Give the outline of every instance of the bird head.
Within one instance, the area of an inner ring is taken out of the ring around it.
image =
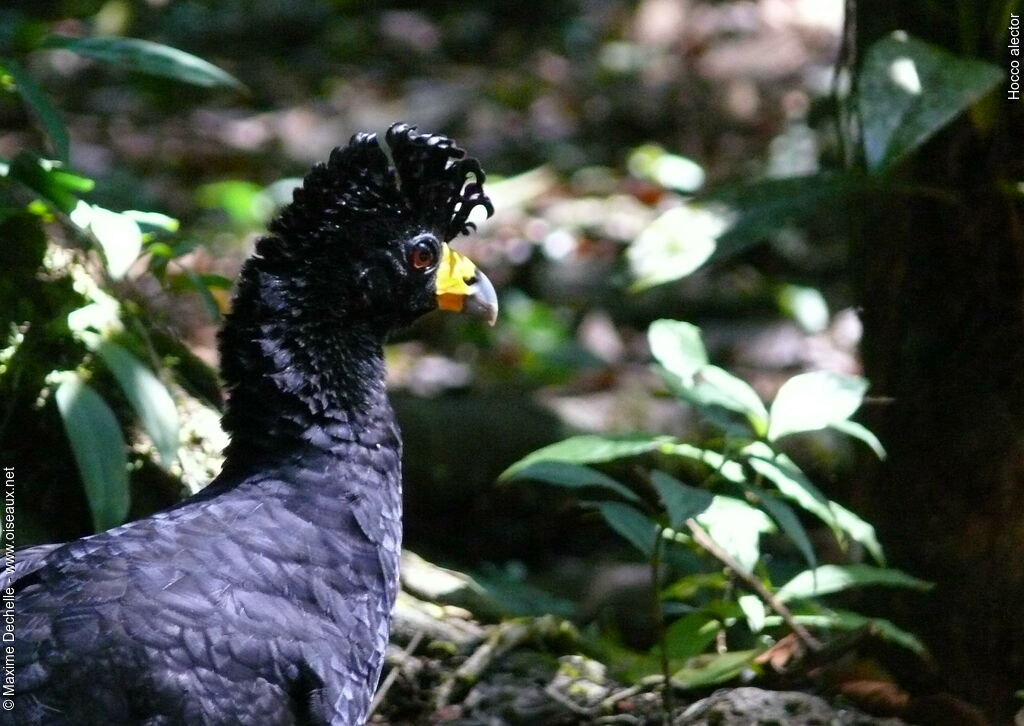
[[[452,249],[448,242],[475,227],[468,220],[471,210],[480,205],[491,215],[494,210],[482,187],[485,176],[478,163],[446,136],[417,133],[414,126],[394,124],[381,141],[376,134],[356,134],[346,146],[334,149],[327,163],[316,165],[294,192],[293,200],[270,225],[273,235],[258,242],[257,255],[263,259],[262,268],[282,282],[280,302],[294,312],[297,305],[318,316],[365,322],[385,331],[406,326],[420,316],[435,309],[464,312],[493,323],[497,314],[497,298],[492,284],[469,259]]]

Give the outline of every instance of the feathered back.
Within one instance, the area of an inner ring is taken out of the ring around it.
[[[354,135],[348,145],[334,149],[327,163],[315,165],[294,193],[293,202],[283,209],[269,228],[272,232],[292,240],[318,241],[321,236],[343,231],[355,224],[375,227],[408,223],[433,231],[446,241],[470,230],[469,213],[477,206],[482,206],[493,215],[493,206],[483,190],[484,174],[477,160],[466,156],[465,151],[446,136],[416,133],[416,127],[398,122],[387,131],[383,147],[376,134],[362,133]]]

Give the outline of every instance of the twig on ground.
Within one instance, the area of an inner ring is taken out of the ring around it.
[[[421,631],[416,633],[398,658],[398,662],[393,665],[388,675],[377,691],[371,703],[367,717],[372,716],[383,701],[387,693],[397,679],[401,669],[401,665],[410,657],[423,639],[424,633]]]

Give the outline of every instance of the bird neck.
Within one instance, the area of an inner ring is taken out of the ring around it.
[[[315,461],[326,455],[348,459],[353,456],[353,448],[399,448],[397,429],[386,392],[383,350],[384,332],[363,324],[351,323],[328,310],[311,312],[307,308],[292,306],[285,311],[265,303],[268,296],[245,271],[231,313],[221,332],[222,372],[229,390],[223,426],[231,438],[226,454],[225,469],[265,467],[274,462]]]

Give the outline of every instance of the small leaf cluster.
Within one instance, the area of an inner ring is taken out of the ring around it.
[[[46,304],[30,305],[25,290],[3,289],[14,301],[2,319],[9,328],[0,342],[0,388],[9,399],[3,419],[5,427],[11,420],[11,410],[34,383],[43,388],[27,393],[44,401],[52,394],[77,465],[96,531],[123,523],[129,512],[129,444],[136,423],[150,441],[151,459],[170,472],[177,464],[180,424],[176,405],[167,384],[172,377],[167,358],[158,353],[152,337],[153,325],[139,305],[118,301],[119,286],[130,277],[150,274],[171,289],[192,289],[201,295],[212,317],[221,314],[210,289],[228,288],[230,282],[218,276],[198,274],[175,262],[197,245],[177,237],[178,221],[159,212],[131,210],[115,211],[88,201],[96,182],[70,169],[71,141],[60,112],[28,69],[39,56],[58,49],[126,71],[161,76],[197,86],[240,88],[239,82],[218,67],[180,50],[141,39],[117,37],[72,37],[51,33],[46,23],[11,13],[0,14],[3,38],[21,38],[24,42],[0,47],[0,93],[16,96],[39,131],[40,149],[21,148],[11,159],[0,159],[0,233],[29,260],[25,280],[51,287],[35,296]],[[62,349],[61,366],[36,379],[24,373],[39,362],[27,360],[43,347]],[[91,382],[97,372],[110,377],[127,405],[119,416],[108,396]],[[42,240],[36,248],[29,240]]]
[[[882,445],[871,431],[851,419],[862,403],[868,384],[859,377],[819,371],[796,375],[784,383],[768,407],[747,382],[710,363],[700,330],[690,323],[661,319],[649,326],[648,339],[657,368],[669,389],[683,402],[691,405],[719,434],[717,446],[702,447],[667,435],[576,436],[533,452],[504,471],[504,479],[529,480],[579,490],[610,527],[650,562],[671,562],[673,552],[695,551],[707,565],[699,572],[687,572],[667,584],[656,581],[657,598],[666,614],[678,615],[664,630],[661,645],[677,685],[696,687],[736,677],[772,640],[764,634],[784,630],[793,623],[820,629],[854,629],[870,625],[880,635],[919,652],[923,648],[914,637],[886,621],[826,606],[819,598],[868,584],[926,589],[928,584],[885,565],[884,553],[872,526],[847,508],[829,499],[778,445],[788,437],[828,429],[856,438],[884,457]],[[874,564],[821,564],[803,521],[814,518],[844,549],[856,545]],[[804,569],[777,582],[776,568],[768,566],[765,535],[780,534],[803,561]],[[743,645],[707,657],[710,645],[723,639]],[[766,593],[742,594],[744,579],[757,578]],[[712,551],[698,543],[699,534],[706,534],[715,545]],[[651,659],[641,664],[635,675],[645,675],[654,667]],[[786,622],[777,604],[784,603],[792,622]]]

